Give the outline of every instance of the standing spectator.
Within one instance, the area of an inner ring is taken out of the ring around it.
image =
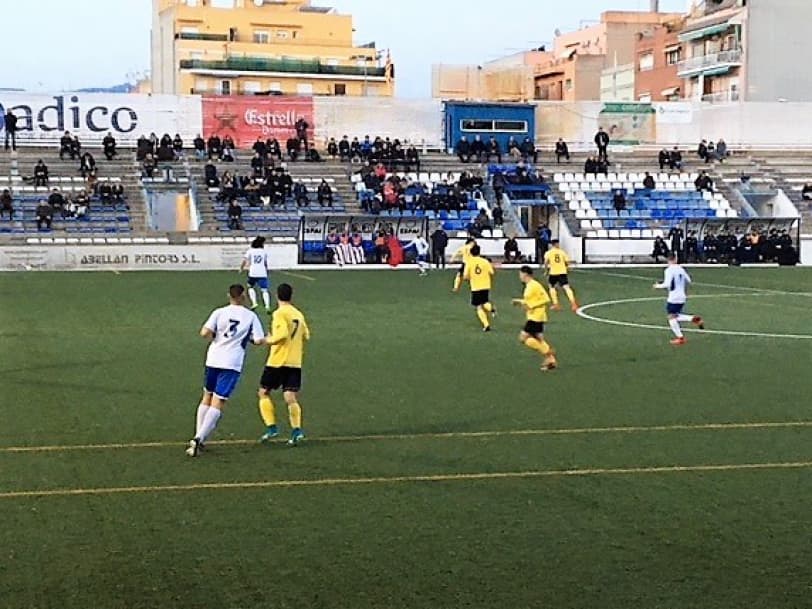
[[[18,120],[10,108],[4,116],[5,132],[5,150],[7,151],[11,148],[15,152],[17,148],[17,142],[16,137]]]
[[[562,158],[565,158],[569,163],[570,159],[570,155],[567,143],[561,138],[559,138],[555,146],[555,151],[557,162],[560,164]]]
[[[199,133],[195,139],[194,138],[193,145],[196,159],[199,161],[203,160],[206,156],[206,142]]]
[[[616,189],[614,193],[613,198],[613,207],[618,215],[626,209],[626,199],[624,191],[620,189]]]
[[[511,235],[506,241],[504,245],[504,259],[506,263],[515,263],[521,261],[521,252],[517,241],[515,235]]]
[[[11,193],[9,189],[4,189],[0,195],[0,219],[2,219],[6,212],[9,216],[9,220],[12,220],[14,215],[13,199]]]
[[[602,126],[600,126],[595,136],[594,141],[598,150],[598,161],[608,162],[608,147],[610,140],[609,135],[604,130]]]
[[[70,132],[66,131],[60,140],[60,149],[59,156],[60,160],[64,160],[66,154],[72,159],[75,160],[75,156],[73,155],[72,148],[73,139]]]
[[[665,148],[660,150],[658,155],[658,159],[660,170],[661,171],[665,170],[666,165],[670,165],[670,155],[669,151]]]
[[[46,230],[50,230],[52,226],[53,214],[53,210],[45,200],[40,200],[38,207],[36,209],[36,221],[38,230],[43,230],[44,226]]]
[[[296,138],[300,141],[300,146],[304,148],[305,153],[309,152],[308,135],[309,124],[304,117],[300,117],[295,124]]]
[[[36,165],[34,169],[34,180],[35,186],[39,187],[43,187],[48,185],[49,177],[49,172],[48,168],[45,164],[41,158]]]
[[[111,132],[108,132],[104,139],[102,143],[103,147],[103,152],[105,156],[108,161],[112,161],[117,154],[116,148],[117,144],[116,141]]]
[[[547,224],[540,224],[536,230],[536,260],[539,261],[543,260],[544,255],[549,248],[552,238],[552,233]]]
[[[671,228],[668,234],[668,238],[670,239],[670,251],[677,256],[679,262],[684,262],[684,257],[683,246],[684,232],[682,228],[676,226]]]
[[[503,225],[504,218],[503,215],[503,209],[498,201],[497,202],[492,210],[492,215],[494,227],[501,228]]]
[[[676,145],[673,149],[669,155],[669,168],[672,170],[681,170],[683,165],[682,153]]]
[[[228,226],[230,230],[243,230],[242,219],[242,208],[235,199],[231,199],[229,203],[228,212]]]
[[[459,159],[461,163],[467,163],[470,161],[471,153],[471,148],[470,144],[467,139],[467,137],[463,135],[457,143],[455,147],[455,153]]]
[[[708,163],[708,147],[707,142],[704,138],[699,144],[697,150],[697,154],[700,159]]]
[[[79,170],[81,175],[86,178],[89,174],[95,171],[96,167],[96,162],[94,157],[90,152],[86,152],[81,155],[80,161],[80,165]]]
[[[318,201],[319,205],[324,206],[333,206],[333,196],[332,189],[325,179],[322,180],[318,187],[317,193]]]
[[[440,225],[430,236],[432,247],[432,261],[439,270],[439,268],[446,269],[446,254],[445,254],[448,243],[448,235]]]

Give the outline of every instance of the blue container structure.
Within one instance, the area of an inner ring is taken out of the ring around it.
[[[445,142],[447,149],[452,150],[464,134],[470,142],[478,135],[486,142],[493,136],[499,142],[503,152],[507,152],[506,145],[511,136],[520,142],[527,136],[534,138],[535,130],[535,106],[528,104],[445,101],[444,104]]]

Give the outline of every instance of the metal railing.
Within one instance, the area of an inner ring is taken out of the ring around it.
[[[678,67],[678,73],[693,72],[700,71],[723,65],[740,65],[742,61],[742,53],[741,49],[734,49],[691,58],[679,62]]]
[[[722,92],[703,95],[701,99],[703,102],[714,103],[736,102],[740,100],[740,95],[738,91],[725,91],[727,92]]]
[[[382,67],[346,66],[340,66],[324,64],[317,60],[296,60],[255,58],[247,57],[243,58],[234,57],[223,60],[210,60],[184,59],[180,60],[180,68],[186,70],[203,70],[249,72],[273,72],[365,77],[371,78],[384,77],[386,70]]]
[[[176,35],[176,39],[185,40],[208,41],[223,42],[227,42],[230,37],[226,34],[209,34],[203,33],[181,32]]]

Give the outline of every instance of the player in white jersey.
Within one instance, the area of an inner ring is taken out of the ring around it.
[[[686,343],[680,324],[689,322],[694,324],[700,329],[704,329],[704,322],[700,316],[685,314],[683,310],[687,301],[687,291],[692,280],[688,274],[678,262],[677,255],[672,253],[668,257],[668,266],[665,271],[663,283],[654,283],[654,288],[668,290],[666,306],[669,326],[676,337],[670,342],[674,345],[682,345]]]
[[[420,272],[420,276],[426,276],[430,267],[429,258],[429,244],[425,238],[421,235],[417,235],[413,240],[403,247],[404,251],[414,246],[417,256],[417,262]]]
[[[195,436],[190,440],[186,453],[192,457],[198,456],[201,447],[217,426],[226,403],[236,387],[242,371],[246,350],[249,342],[258,345],[267,344],[262,326],[256,315],[243,306],[245,289],[242,285],[236,284],[229,287],[229,305],[213,311],[201,329],[199,335],[211,341],[207,351],[203,395],[197,411]]]
[[[267,252],[264,248],[265,238],[260,236],[253,240],[250,248],[244,256],[240,270],[242,272],[248,269],[248,292],[252,305],[252,311],[258,307],[258,301],[255,288],[258,284],[261,290],[263,302],[267,313],[271,313],[270,289],[268,269],[269,265],[269,258]]]

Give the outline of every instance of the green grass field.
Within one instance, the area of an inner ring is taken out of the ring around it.
[[[483,335],[465,295],[451,295],[451,271],[422,279],[410,272],[314,272],[311,280],[276,273],[275,282],[290,281],[313,329],[302,397],[308,441],[299,449],[255,444],[262,429],[254,397],[265,354],[255,348],[211,450],[195,461],[184,456],[184,444],[193,431],[205,347],[197,332],[211,309],[220,304],[234,273],[51,274],[34,272],[0,275],[0,608],[5,609],[91,609],[195,607],[201,609],[296,608],[353,609],[551,608],[774,609],[812,607],[812,269],[695,269],[692,306],[718,334],[689,334],[688,346],[673,348],[664,322],[663,293],[650,289],[658,269],[573,272],[572,280],[582,302],[631,301],[589,308],[586,314],[631,326],[589,321],[569,312],[554,313],[546,336],[558,351],[561,369],[541,374],[537,357],[516,342],[523,314],[507,305],[521,290],[514,271],[500,271],[494,300],[501,309],[493,334]]]

